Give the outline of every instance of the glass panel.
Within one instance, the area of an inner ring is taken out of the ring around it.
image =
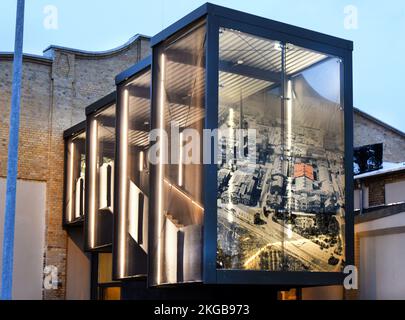
[[[89,127],[89,141],[90,145],[89,150],[89,181],[88,185],[89,189],[88,222],[88,244],[90,248],[96,248],[112,244],[113,212],[114,178],[115,140],[115,104],[104,109],[100,112],[91,116],[88,123]]]
[[[101,296],[102,294],[101,300],[121,300],[121,288],[119,287],[101,287],[100,289],[102,292]]]
[[[163,148],[159,150],[160,162],[152,173],[152,195],[157,197],[151,202],[155,205],[152,242],[154,250],[150,252],[153,256],[151,260],[153,271],[151,278],[151,283],[156,284],[201,281],[203,208],[201,204],[203,199],[202,188],[202,179],[203,175],[202,156],[199,148],[188,149],[192,142],[199,142],[204,124],[205,92],[205,24],[194,27],[171,41],[164,42],[154,49],[156,65],[155,73],[157,87],[154,91],[157,95],[156,99],[154,127],[160,129],[160,137],[167,133],[167,139],[161,138]]]
[[[117,278],[123,278],[141,275],[145,275],[147,271],[148,219],[149,177],[149,164],[147,157],[149,145],[150,117],[150,93],[151,71],[149,70],[137,76],[119,89],[120,103],[118,112],[119,122],[119,134],[118,156],[120,163],[118,177],[118,199],[117,208],[118,220],[116,242],[117,259],[114,259],[117,264]]]
[[[286,115],[287,123],[286,128],[288,169],[287,190],[288,201],[286,210],[288,214],[283,217],[277,217],[276,223],[284,224],[288,231],[285,244],[286,260],[288,270],[330,271],[341,271],[344,263],[344,218],[345,196],[344,141],[344,114],[341,102],[342,91],[340,74],[342,67],[341,60],[289,44],[286,44],[285,56],[287,80],[286,87]],[[292,264],[295,252],[299,260],[299,265]]]
[[[84,191],[85,173],[85,151],[86,137],[85,132],[67,140],[67,159],[66,185],[65,206],[66,222],[69,223],[73,222],[84,216],[84,209],[85,211],[84,203],[85,195]]]
[[[99,253],[98,256],[98,284],[104,284],[111,283],[113,282],[112,277],[112,254],[110,253]]]
[[[218,243],[217,268],[280,271],[339,271],[343,262],[344,180],[343,153],[343,113],[340,103],[340,64],[338,60],[321,54],[229,29],[220,29],[220,53],[218,126],[220,130],[218,169],[218,216],[217,239]]]
[[[218,244],[217,267],[227,269],[263,269],[280,270],[281,262],[283,235],[274,229],[270,212],[283,208],[283,187],[284,181],[282,151],[281,91],[282,71],[281,49],[278,42],[257,37],[231,29],[221,29],[219,37],[219,88],[218,127],[220,131],[218,169],[218,215],[217,238]],[[249,139],[248,129],[256,133],[256,142]],[[273,257],[264,262],[262,256],[269,256]]]

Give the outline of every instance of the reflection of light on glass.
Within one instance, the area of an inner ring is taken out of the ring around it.
[[[281,51],[282,49],[280,42],[275,42],[274,45],[274,49],[277,51]]]
[[[287,99],[286,103],[287,107],[287,149],[288,149],[287,153],[290,158],[292,155],[292,84],[291,80],[288,80],[287,85],[287,93],[286,97]],[[287,189],[288,205],[288,209],[291,210],[292,204],[291,206],[292,196],[292,179],[289,175],[289,177],[287,177]],[[291,161],[291,157],[290,160],[288,161]]]
[[[68,220],[70,223],[73,219],[73,207],[72,203],[73,197],[73,183],[74,175],[73,177],[74,163],[74,145],[73,140],[69,145],[70,150],[69,169],[69,177],[68,182],[69,186],[68,189],[69,195],[68,200],[69,198],[68,211]]]
[[[143,170],[144,156],[144,152],[142,151],[140,151],[139,156],[139,171],[142,172]]]
[[[227,215],[227,219],[229,223],[232,223],[234,219],[233,220],[233,215],[231,211],[232,210],[228,210]]]
[[[289,222],[289,224],[287,224],[287,232],[286,232],[288,239],[291,239],[293,234],[292,230],[292,226]]]
[[[180,132],[179,137],[179,156],[178,175],[178,185],[181,186],[183,185],[183,147],[183,132]]]
[[[165,89],[165,55],[163,52],[161,55],[160,68],[161,72],[160,81],[159,111],[159,150],[160,154],[159,158],[158,189],[158,224],[157,228],[158,232],[157,259],[157,284],[161,283],[161,238],[162,223],[163,209],[163,170],[164,150],[165,146],[163,146],[164,122],[164,103],[165,95],[164,97]]]
[[[292,138],[292,85],[291,80],[288,80],[287,85],[287,144],[288,150],[291,156]]]
[[[126,230],[126,212],[124,211],[126,207],[127,191],[127,168],[128,146],[128,90],[124,88],[123,95],[123,105],[121,109],[121,120],[120,141],[121,161],[120,168],[121,172],[119,176],[120,176],[120,214],[118,215],[119,219],[119,239],[120,237],[119,246],[119,274],[120,278],[124,277],[125,258],[126,254],[125,250],[126,238],[125,240]]]
[[[95,227],[96,205],[95,192],[96,184],[97,162],[97,119],[92,119],[90,123],[90,169],[89,167],[90,173],[90,180],[89,205],[89,209],[90,243],[90,247],[94,249],[95,243]]]
[[[231,127],[232,129],[234,122],[234,110],[235,109],[231,108],[229,110],[229,127]]]
[[[204,210],[203,206],[199,203],[195,201],[180,189],[176,187],[176,186],[172,184],[166,179],[164,179],[164,182],[171,188],[176,191],[182,196],[192,203],[194,205],[199,208],[199,209]]]
[[[233,221],[233,215],[231,210],[232,206],[232,195],[234,188],[232,178],[231,178],[228,185],[228,199],[227,210],[228,208],[227,217],[228,220],[231,224]],[[229,140],[228,144],[232,142],[231,149],[231,154],[235,153],[234,152],[233,147],[234,140],[233,139],[234,117],[234,109],[230,107],[229,112]]]

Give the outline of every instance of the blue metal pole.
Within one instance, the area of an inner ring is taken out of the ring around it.
[[[13,69],[12,95],[11,102],[9,136],[8,152],[7,181],[6,189],[5,210],[3,240],[2,267],[1,300],[11,300],[12,296],[13,265],[14,251],[15,208],[16,206],[16,193],[18,162],[19,129],[20,115],[20,104],[22,72],[24,15],[25,0],[18,0],[17,7]]]

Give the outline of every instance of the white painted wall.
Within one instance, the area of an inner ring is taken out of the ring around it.
[[[386,204],[390,204],[394,203],[403,202],[405,201],[405,181],[400,181],[398,182],[385,184],[385,200]]]
[[[405,227],[405,212],[358,224],[355,227],[355,233],[383,230],[388,231],[388,234],[381,235],[360,237],[360,258],[359,279],[360,299],[405,299],[405,233],[395,233],[389,234],[390,228]]]
[[[405,226],[405,212],[404,212],[382,218],[362,223],[356,224],[355,227],[355,233],[370,231],[375,231],[383,229],[387,229],[397,227]]]
[[[66,295],[66,300],[90,300],[91,272],[91,265],[89,257],[85,254],[79,246],[68,236],[67,251],[67,266]]]
[[[46,202],[46,183],[29,181],[18,180],[17,187],[16,219],[15,230],[14,274],[13,277],[13,299],[42,299],[43,271],[43,258],[45,242],[45,224]],[[0,238],[1,242],[0,251],[0,272],[1,267],[3,235],[6,180],[0,177]]]
[[[360,238],[360,268],[359,272],[360,280],[360,299],[405,299],[405,233],[393,234]]]
[[[363,205],[363,209],[365,209],[369,207],[369,189],[368,187],[364,187],[361,189],[355,189],[354,192],[354,209],[357,210],[361,209],[361,204]],[[360,202],[362,201],[363,203]]]
[[[359,210],[361,206],[361,202],[360,200],[361,194],[361,190],[359,189],[355,189],[354,192],[354,208],[355,210]]]

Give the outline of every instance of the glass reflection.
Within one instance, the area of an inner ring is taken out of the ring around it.
[[[159,150],[160,162],[156,167],[152,177],[152,196],[157,196],[152,202],[155,207],[152,211],[155,219],[152,240],[154,250],[150,252],[153,272],[150,282],[156,284],[201,281],[203,208],[202,204],[202,178],[203,174],[202,155],[196,152],[200,150],[185,151],[194,137],[188,129],[194,129],[202,136],[204,121],[205,95],[205,26],[201,24],[192,28],[183,34],[170,41],[164,42],[155,49],[157,87],[155,91],[156,95],[156,113],[154,121],[154,128],[160,129],[161,137],[167,132],[167,140],[161,139],[163,147]],[[195,160],[186,161],[187,155]],[[171,159],[167,162],[163,164],[163,159]],[[166,147],[175,145],[179,147]]]
[[[84,216],[84,201],[85,197],[84,193],[85,171],[85,150],[86,136],[84,132],[78,135],[70,138],[66,141],[67,146],[67,162],[66,183],[65,208],[66,222],[71,223],[78,220]]]
[[[291,45],[254,36],[231,29],[220,29],[220,53],[218,126],[221,130],[218,170],[218,237],[217,267],[227,269],[267,270],[276,271],[340,271],[344,261],[344,149],[343,112],[340,102],[340,73],[341,63],[338,59]],[[247,130],[255,130],[256,141],[248,140]]]
[[[113,215],[114,181],[115,140],[115,103],[92,116],[88,119],[89,133],[89,161],[88,202],[88,246],[92,249],[111,245],[112,241]]]
[[[118,171],[118,200],[116,204],[117,214],[116,239],[117,243],[114,262],[117,266],[116,274],[118,278],[123,278],[146,275],[148,243],[148,212],[149,190],[149,164],[147,156],[149,146],[150,114],[150,90],[151,72],[149,70],[138,75],[128,83],[119,88],[120,101],[117,114],[119,122],[118,142],[118,156],[119,162]]]

